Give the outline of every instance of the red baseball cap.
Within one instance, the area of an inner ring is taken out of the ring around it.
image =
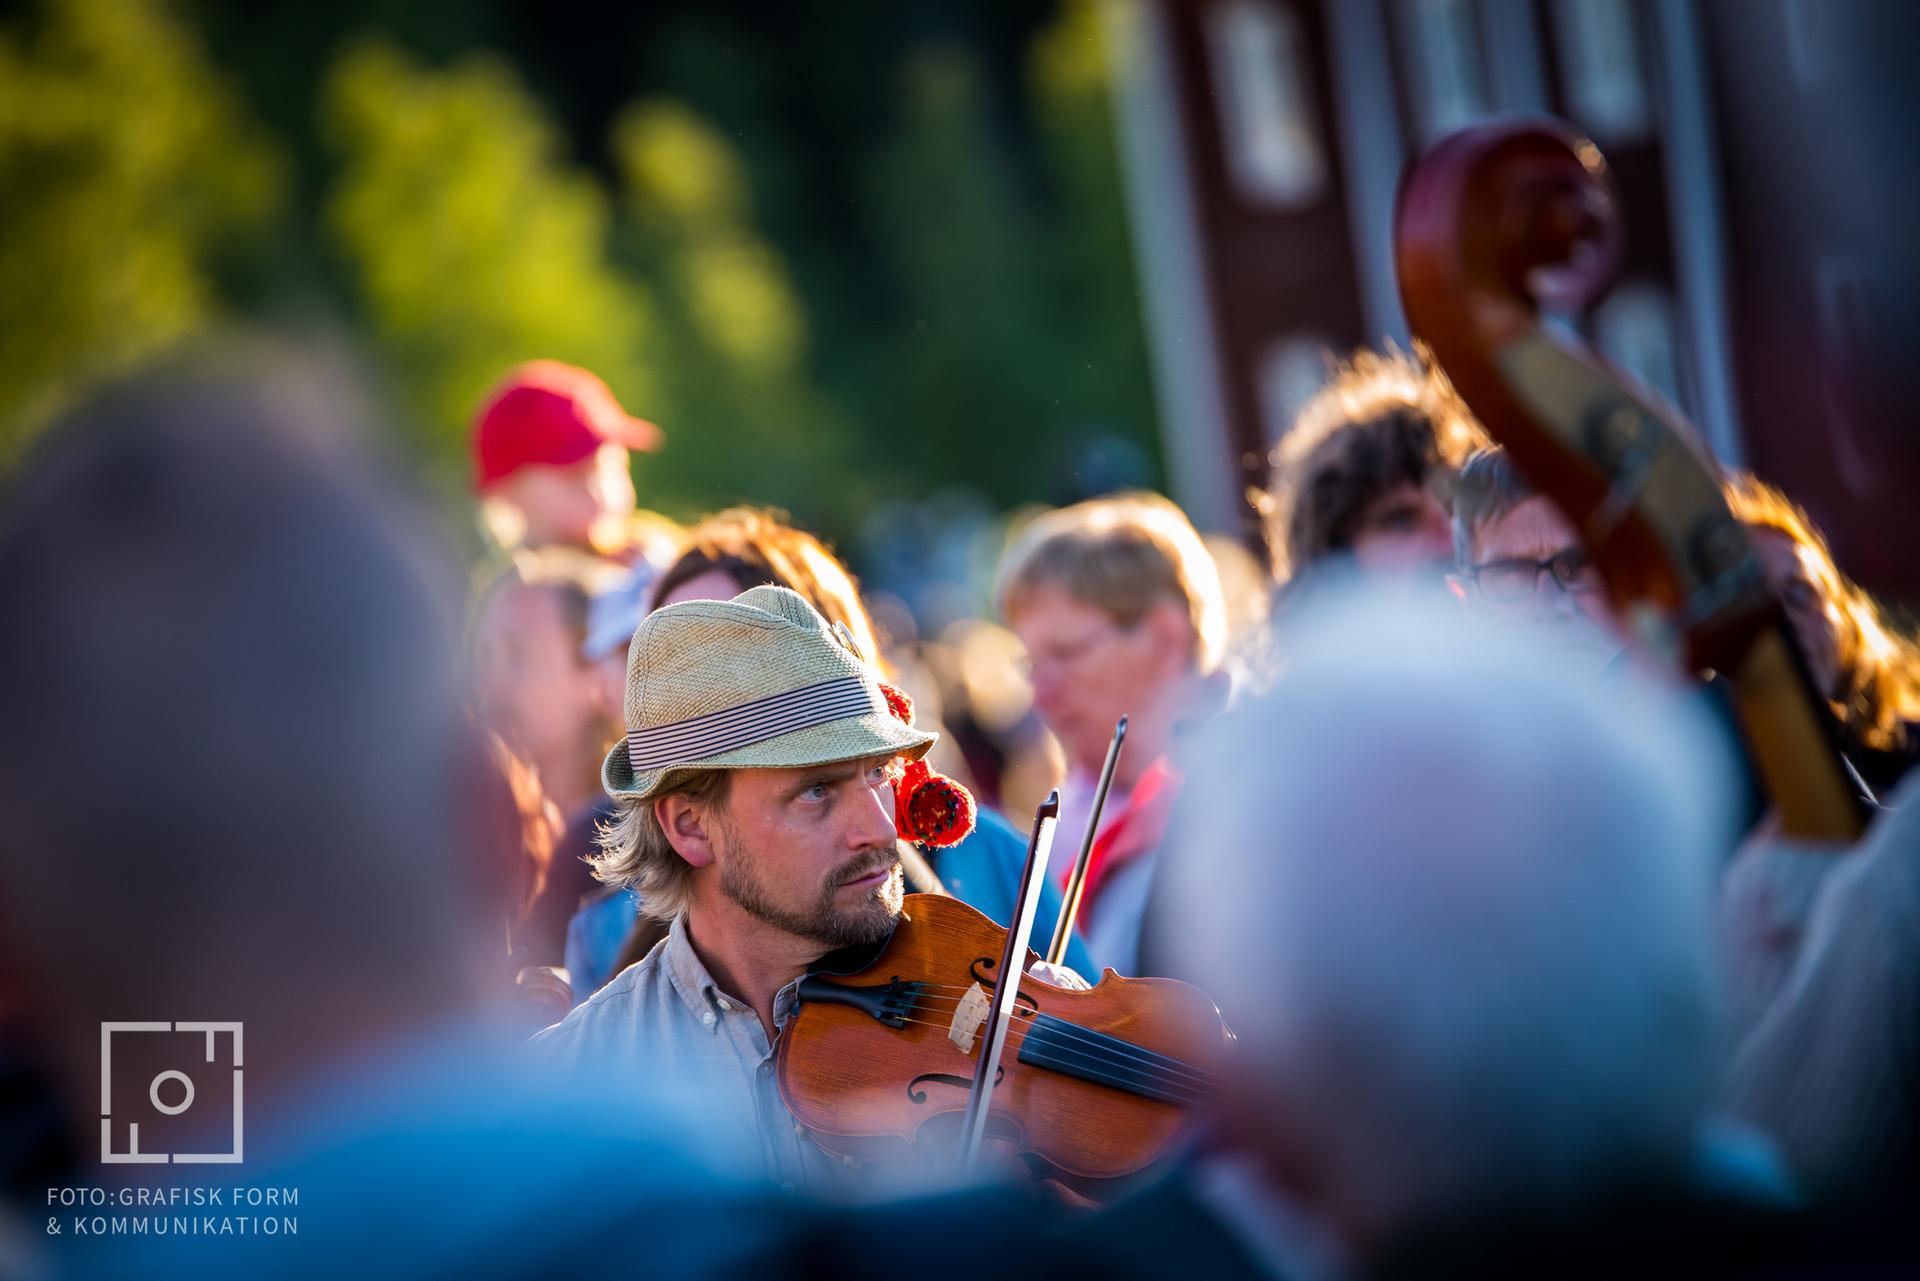
[[[527,464],[567,466],[591,456],[603,443],[612,442],[637,450],[656,450],[663,438],[656,424],[631,416],[622,408],[601,379],[584,369],[548,359],[520,364],[490,396],[476,419],[472,445],[476,489],[483,492]]]

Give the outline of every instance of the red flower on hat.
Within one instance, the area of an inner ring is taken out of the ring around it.
[[[972,832],[976,818],[976,805],[968,790],[956,781],[935,771],[922,759],[907,764],[895,782],[895,822],[899,836],[929,848],[947,848],[965,839]],[[913,706],[908,694],[883,682],[880,687],[890,710],[902,723],[913,724]]]
[[[896,784],[896,827],[902,834],[929,848],[944,848],[964,840],[973,830],[976,818],[975,803],[969,792],[953,779],[935,772],[923,760],[911,763]]]

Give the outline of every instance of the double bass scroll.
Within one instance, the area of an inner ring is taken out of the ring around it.
[[[1682,415],[1544,316],[1585,310],[1606,291],[1617,268],[1621,221],[1606,162],[1592,141],[1554,121],[1501,121],[1469,127],[1439,141],[1409,169],[1402,182],[1394,222],[1396,263],[1407,321],[1474,412],[1534,487],[1566,513],[1601,570],[1618,617],[1643,644],[1730,677],[1752,755],[1790,837],[1849,843],[1864,829],[1867,811],[1840,755],[1831,710],[1814,687],[1752,545],[1722,496],[1720,471]]]

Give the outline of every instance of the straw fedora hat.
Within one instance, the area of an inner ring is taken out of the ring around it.
[[[875,674],[800,595],[783,587],[760,585],[726,601],[690,601],[659,608],[640,622],[630,644],[624,710],[626,737],[609,751],[602,768],[603,787],[614,798],[648,799],[693,770],[806,767],[892,753],[919,760],[938,736],[909,726],[890,712]]]

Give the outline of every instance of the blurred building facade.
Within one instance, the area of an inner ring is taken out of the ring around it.
[[[1146,292],[1170,486],[1205,525],[1252,529],[1244,492],[1264,480],[1266,455],[1325,372],[1324,352],[1407,338],[1394,276],[1390,217],[1402,169],[1434,138],[1489,115],[1548,113],[1571,121],[1597,141],[1612,166],[1627,223],[1624,265],[1616,289],[1578,324],[1601,350],[1684,407],[1718,457],[1783,484],[1831,534],[1843,565],[1880,591],[1920,598],[1920,571],[1903,551],[1920,528],[1909,494],[1920,481],[1920,448],[1903,428],[1914,390],[1914,253],[1895,225],[1914,181],[1887,160],[1913,154],[1907,82],[1890,50],[1914,48],[1915,6],[1849,0],[1114,0],[1106,10],[1135,241]]]

